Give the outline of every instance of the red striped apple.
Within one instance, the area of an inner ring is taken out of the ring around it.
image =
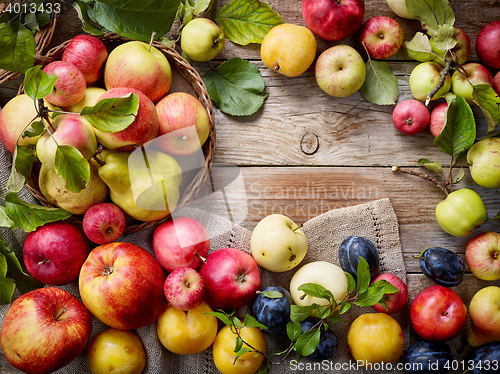
[[[52,62],[45,66],[43,70],[49,75],[54,74],[58,77],[52,91],[45,97],[47,101],[56,106],[62,107],[74,105],[82,99],[85,93],[86,87],[86,82],[83,73],[75,66],[70,63],[58,60]]]
[[[51,373],[67,365],[83,352],[92,331],[92,319],[90,314],[84,306],[73,296],[65,290],[54,287],[44,287],[24,294],[15,300],[8,309],[2,324],[0,332],[0,345],[4,355],[11,365],[27,373]]]
[[[205,281],[198,271],[189,267],[182,267],[174,270],[167,276],[164,285],[164,290],[165,296],[168,302],[177,309],[188,310],[195,308],[201,304],[205,298],[206,288]]]
[[[479,279],[492,281],[500,279],[500,234],[495,232],[484,232],[472,238],[468,243],[465,251],[466,261],[472,273]]]
[[[403,30],[399,23],[395,20],[391,18],[383,16],[375,16],[367,20],[361,28],[358,39],[363,51],[365,46],[370,57],[376,59],[384,59],[389,57],[396,53],[400,48],[403,42],[404,37]]]
[[[454,94],[461,95],[469,104],[473,103],[472,99],[473,93],[473,86],[483,84],[490,86],[493,86],[493,77],[486,67],[478,63],[469,63],[462,65],[461,70],[455,70],[451,78],[451,90]]]
[[[69,42],[64,51],[61,60],[72,64],[78,68],[84,75],[86,83],[89,84],[94,83],[100,76],[104,67],[104,63],[108,57],[108,53],[105,45],[100,39],[94,36],[85,34],[81,34],[76,36]]]

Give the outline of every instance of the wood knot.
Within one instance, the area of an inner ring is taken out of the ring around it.
[[[319,138],[316,134],[312,133],[306,133],[303,137],[301,141],[301,151],[307,155],[312,155],[316,153],[318,151],[319,147]]]

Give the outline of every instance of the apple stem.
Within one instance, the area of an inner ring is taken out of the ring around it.
[[[105,162],[97,157],[100,153],[101,154],[104,148],[102,145],[103,144],[99,144],[96,151],[92,157],[94,158],[97,163],[101,166],[105,165]]]
[[[451,68],[456,66],[456,62],[452,59],[445,58],[445,66],[441,72],[440,79],[436,86],[427,94],[425,102],[425,105],[428,106],[433,96],[443,87],[445,79]]]
[[[156,32],[153,31],[151,37],[149,45],[149,47],[148,51],[151,52],[152,44],[154,40],[155,35],[156,37]]]
[[[46,263],[49,262],[50,262],[50,260],[46,258],[43,260],[38,262],[38,265],[41,266]]]
[[[445,187],[442,183],[431,176],[417,172],[416,172],[412,170],[404,170],[397,166],[392,166],[392,171],[395,172],[399,171],[400,172],[407,174],[416,176],[421,178],[425,180],[429,180],[430,181],[442,190],[442,192],[446,194],[447,196],[450,192],[448,186]]]
[[[202,262],[205,263],[207,262],[205,261],[207,261],[205,257],[202,256],[198,253],[197,253],[194,255],[201,259]]]
[[[58,311],[58,312],[54,317],[55,320],[59,320],[63,314],[67,312],[67,310],[64,306],[62,309]]]
[[[296,227],[293,229],[291,230],[294,232],[302,228],[303,226],[302,222],[301,224]]]

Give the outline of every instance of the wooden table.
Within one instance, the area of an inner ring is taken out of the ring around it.
[[[343,99],[330,97],[321,91],[315,81],[313,68],[295,79],[281,76],[267,69],[261,62],[259,45],[237,46],[227,41],[225,48],[214,63],[236,56],[249,60],[259,68],[264,78],[268,95],[263,106],[256,114],[246,117],[231,117],[216,110],[217,147],[214,162],[234,164],[239,167],[245,183],[244,188],[227,191],[228,197],[234,202],[233,209],[245,228],[252,229],[260,219],[271,213],[283,213],[300,223],[328,210],[363,203],[381,198],[390,198],[399,220],[401,241],[408,277],[408,284],[411,300],[423,288],[433,283],[421,273],[418,260],[414,258],[426,245],[447,247],[464,257],[465,246],[470,238],[457,238],[444,233],[437,224],[434,214],[435,207],[445,196],[433,183],[390,170],[393,165],[426,173],[425,169],[416,166],[416,161],[423,157],[449,165],[450,158],[433,144],[433,135],[427,130],[417,136],[405,136],[394,128],[391,117],[394,106],[378,106],[364,101],[359,93]],[[462,28],[471,38],[472,46],[470,61],[477,61],[474,45],[476,33],[488,22],[500,19],[500,0],[449,0],[456,17],[455,26]],[[404,48],[386,61],[397,76],[400,90],[399,101],[412,98],[408,83],[410,72],[417,62],[410,59]],[[402,25],[407,42],[421,27],[418,21],[399,18],[389,9],[384,0],[366,0],[365,20],[378,14],[394,18]],[[453,188],[470,187],[481,195],[490,217],[500,212],[500,190],[490,190],[476,186],[467,169],[463,181]],[[74,10],[68,8],[60,20],[52,45],[56,45],[80,32],[80,25]],[[281,15],[285,22],[303,25],[300,1],[269,0],[271,7]],[[468,272],[464,281],[454,288],[467,305],[476,291],[488,285],[500,285],[500,281],[490,282],[480,281]],[[351,37],[336,43],[318,40],[318,54],[334,44],[355,44]],[[476,230],[474,234],[486,231],[500,231],[498,222],[488,222]],[[463,334],[449,342],[454,351],[467,343]],[[15,93],[11,83],[0,90],[2,100]],[[1,356],[0,361],[0,373],[15,373]],[[194,64],[203,77],[208,70],[208,64]],[[484,133],[484,116],[474,107],[474,111]],[[214,5],[215,12],[226,2],[218,0]],[[214,207],[215,213],[224,207]]]

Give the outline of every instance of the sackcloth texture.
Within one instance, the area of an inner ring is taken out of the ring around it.
[[[288,288],[289,282],[296,270],[302,265],[317,260],[330,261],[338,265],[338,249],[341,242],[349,235],[363,236],[373,241],[377,248],[380,259],[380,272],[391,272],[406,282],[406,275],[400,242],[398,221],[390,200],[386,198],[367,203],[328,211],[304,223],[303,230],[308,240],[308,252],[302,263],[294,269],[283,273],[273,273],[261,268],[262,288],[273,285]],[[136,330],[142,340],[147,351],[147,363],[143,374],[192,374],[201,373],[214,374],[219,373],[213,362],[211,348],[196,355],[182,356],[174,354],[163,348],[156,334],[156,323]],[[233,247],[250,253],[250,243],[251,231],[237,225],[226,219],[204,210],[187,206],[175,216],[187,216],[199,220],[208,230],[210,237],[210,252],[227,247]],[[336,363],[353,362],[347,346],[347,332],[352,321],[360,314],[374,312],[372,308],[360,308],[353,305],[352,309],[343,315],[340,323],[330,325],[338,339],[337,353],[329,360],[328,369],[313,369],[314,373],[332,373],[332,366]],[[117,240],[137,244],[153,254],[152,244],[153,227],[130,234],[124,235]],[[20,259],[26,233],[17,229],[0,228],[0,234],[9,244]],[[67,366],[57,371],[58,374],[91,374],[87,361],[86,350],[80,356]],[[3,198],[12,160],[11,154],[0,145],[0,173],[1,193]],[[270,374],[295,373],[311,373],[310,369],[298,370],[289,365],[296,356],[292,355],[279,365],[271,365]],[[289,343],[287,336],[271,337],[266,334],[267,352],[279,352],[286,348]],[[410,325],[407,307],[402,311],[392,315],[402,326],[405,336],[406,348],[409,344]],[[78,282],[61,287],[80,299],[78,292]],[[22,199],[31,203],[38,203],[25,188],[18,194]],[[107,327],[94,317],[92,336]],[[0,309],[0,324],[3,320],[9,305],[2,305]],[[341,370],[346,373],[377,372],[377,370]],[[242,317],[250,308],[244,307],[236,313]],[[398,371],[394,370],[383,370],[388,373]]]

